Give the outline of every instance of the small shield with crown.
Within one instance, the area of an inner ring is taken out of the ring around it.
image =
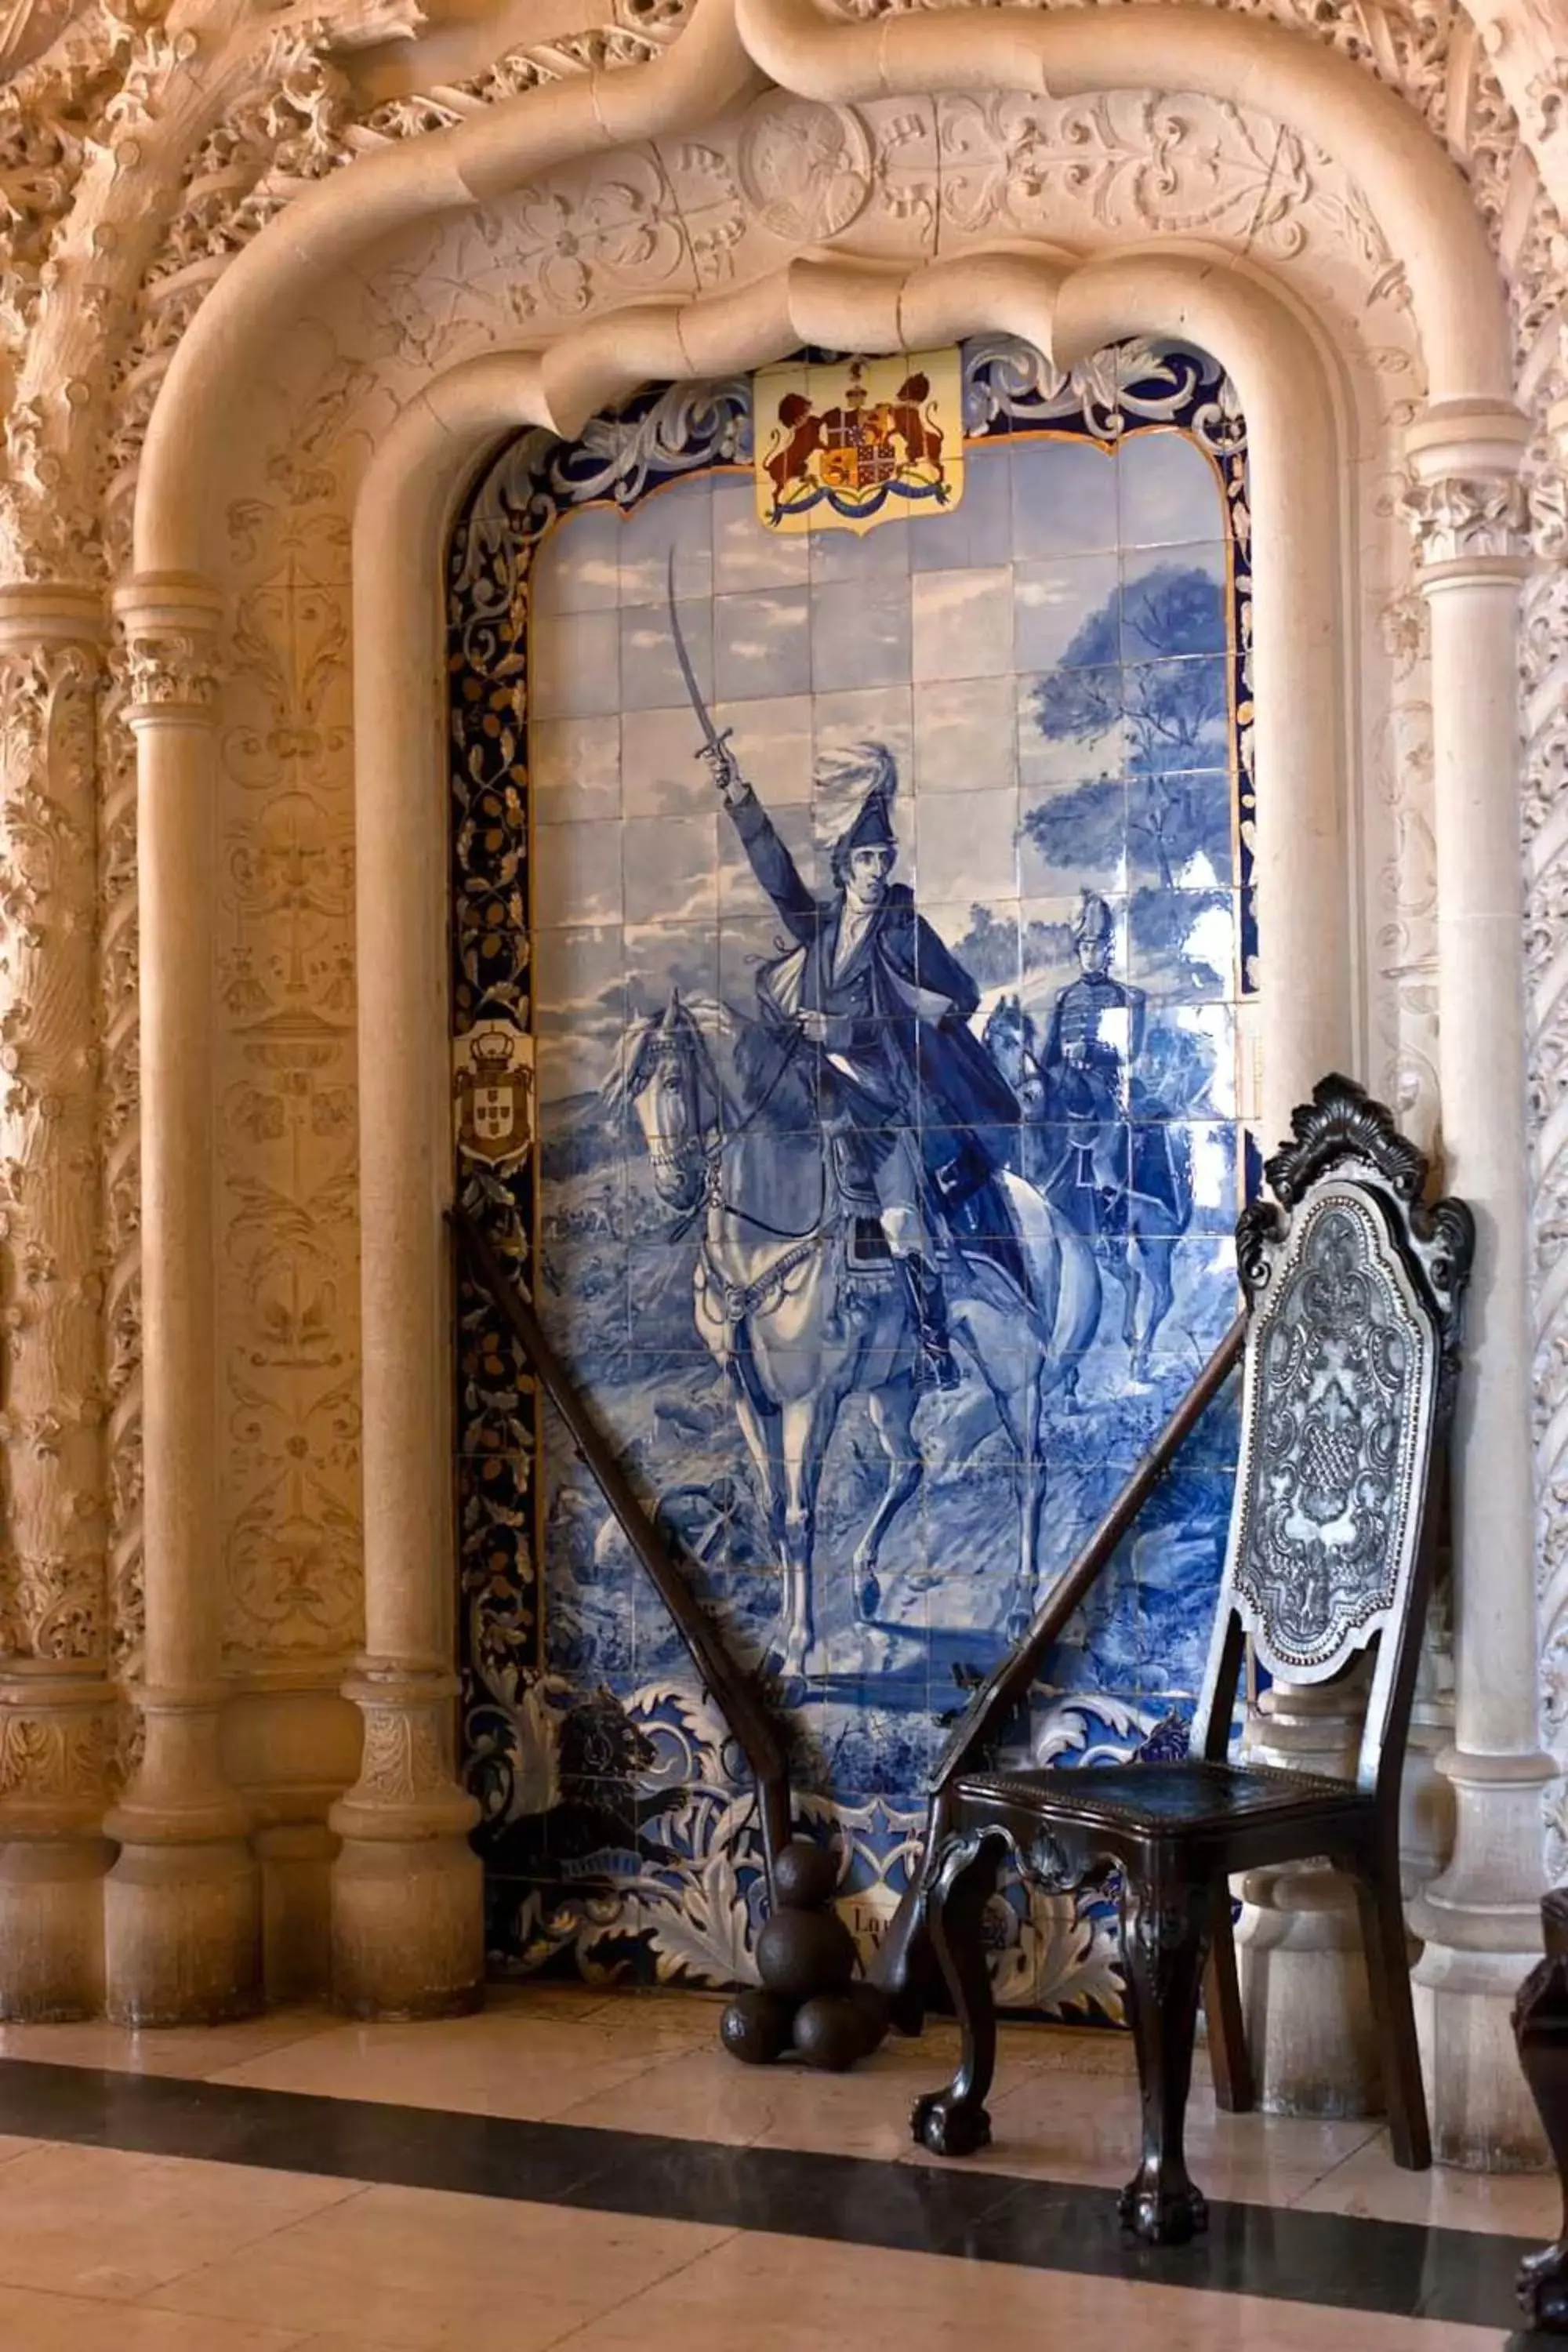
[[[534,1041],[530,1034],[502,1021],[482,1022],[454,1043],[454,1082],[458,1147],[464,1154],[499,1170],[515,1166],[526,1158],[533,1139],[531,1105],[534,1079]]]

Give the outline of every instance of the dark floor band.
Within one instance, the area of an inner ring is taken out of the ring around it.
[[[1241,2203],[1212,2203],[1208,2234],[1186,2249],[1142,2248],[1118,2224],[1113,2190],[971,2169],[725,2145],[619,2131],[12,2060],[0,2061],[0,2133],[513,2200],[752,2230],[1123,2280],[1292,2300],[1314,2305],[1507,2329],[1514,2319],[1513,2282],[1526,2242],[1488,2234]]]

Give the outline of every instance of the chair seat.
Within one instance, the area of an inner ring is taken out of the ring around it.
[[[1128,1827],[1152,1832],[1219,1832],[1266,1817],[1275,1819],[1342,1804],[1348,1811],[1368,1809],[1373,1801],[1352,1783],[1323,1776],[1256,1765],[1237,1765],[1192,1759],[1169,1761],[962,1775],[951,1786],[959,1802]]]

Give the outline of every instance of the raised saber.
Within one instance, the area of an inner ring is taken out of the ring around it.
[[[729,761],[728,747],[733,730],[717,730],[706,705],[695,674],[679,616],[675,588],[676,552],[672,546],[668,552],[667,571],[667,593],[669,621],[676,656],[693,711],[705,739],[703,748],[692,756],[700,758],[716,753],[720,759]]]

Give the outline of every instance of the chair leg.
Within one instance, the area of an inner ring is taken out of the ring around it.
[[[952,2158],[971,2153],[990,2142],[992,2124],[984,2103],[994,2074],[996,2013],[983,1937],[984,1916],[1000,1874],[1003,1853],[1000,1840],[983,1834],[955,1843],[939,1864],[926,1902],[926,1926],[960,2025],[962,2041],[959,2066],[945,2089],[918,2098],[911,2115],[912,2137],[935,2154]]]
[[[904,1895],[868,1974],[888,1998],[889,2027],[901,2036],[915,2037],[921,2032],[928,2012],[941,2005],[942,1983],[927,1919],[927,1886],[918,1879]]]
[[[1166,1892],[1158,1879],[1147,1885],[1136,1882],[1130,1869],[1124,1874],[1121,1911],[1127,1998],[1138,2057],[1142,2119],[1142,2152],[1139,2171],[1120,2196],[1120,2217],[1142,2238],[1152,2243],[1180,2243],[1207,2226],[1207,2204],[1187,2173],[1184,2157],[1184,2122],[1199,2000],[1213,1914],[1210,1889],[1204,1884]]]
[[[1209,2051],[1216,2105],[1225,2112],[1249,2112],[1256,2105],[1256,2088],[1245,2032],[1235,1951],[1228,1877],[1222,1874],[1215,1883],[1211,1896],[1210,1954],[1204,1986]]]
[[[1373,2012],[1382,2048],[1384,2091],[1394,2159],[1403,2169],[1427,2169],[1431,2162],[1430,2135],[1410,1984],[1408,1947],[1396,1853],[1359,1856],[1354,1869],[1358,1906],[1368,1969]]]

